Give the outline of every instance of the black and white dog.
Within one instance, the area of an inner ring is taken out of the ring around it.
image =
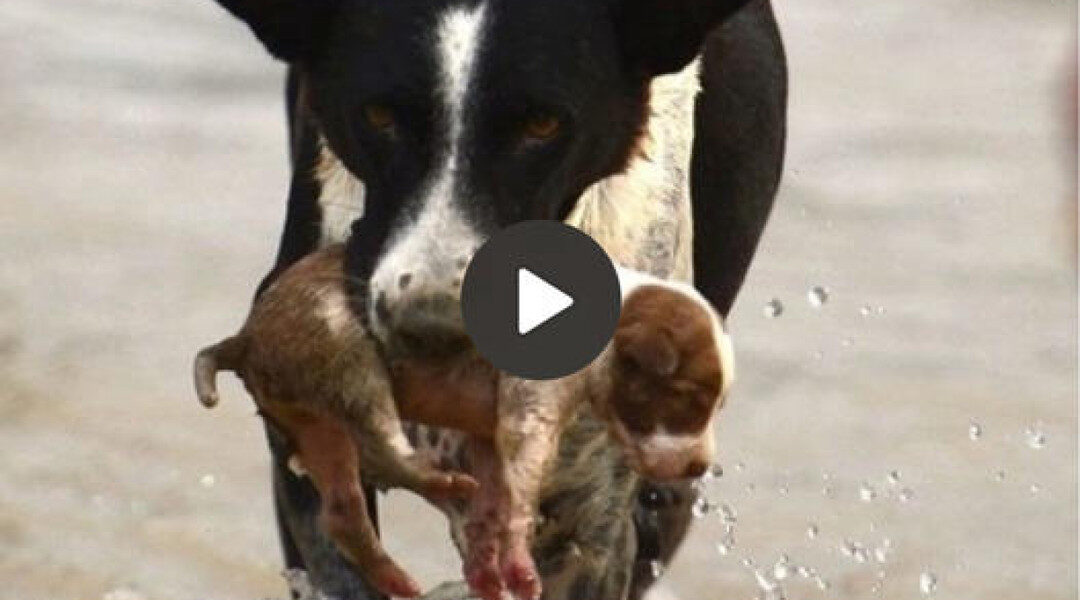
[[[774,16],[766,0],[216,0],[248,25],[274,56],[290,63],[287,96],[294,168],[285,227],[274,274],[320,245],[346,239],[355,306],[389,354],[431,360],[452,355],[467,346],[458,304],[457,282],[474,249],[498,229],[525,219],[567,220],[595,236],[618,263],[663,277],[692,281],[721,314],[727,314],[741,285],[769,213],[781,174],[786,118],[786,66]],[[544,580],[545,599],[638,599],[655,579],[653,563],[669,561],[688,528],[693,498],[690,483],[661,485],[641,481],[629,471],[597,423],[584,416],[566,435],[540,507],[545,518],[533,549]],[[336,598],[375,598],[314,525],[319,501],[309,482],[287,470],[288,452],[271,430],[276,504],[287,566],[307,570],[316,586]],[[414,441],[445,453],[452,447],[439,432],[420,432]]]

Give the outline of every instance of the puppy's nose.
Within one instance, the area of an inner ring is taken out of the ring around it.
[[[392,354],[401,357],[428,359],[450,358],[467,350],[471,342],[465,331],[457,299],[448,294],[421,297],[410,301],[400,308],[393,327],[390,333],[389,346]]]

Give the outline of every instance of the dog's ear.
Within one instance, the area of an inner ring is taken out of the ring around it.
[[[652,76],[679,71],[697,55],[708,34],[727,18],[747,4],[750,0],[614,0],[614,18],[616,31],[624,58],[632,70],[641,75]]]
[[[304,58],[310,54],[332,16],[338,0],[216,0],[220,5],[247,24],[272,55],[279,59],[290,62]]]

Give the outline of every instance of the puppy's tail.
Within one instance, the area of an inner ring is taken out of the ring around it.
[[[206,408],[211,408],[217,405],[220,400],[216,386],[216,373],[221,370],[238,371],[246,350],[246,338],[241,334],[226,339],[216,344],[207,347],[199,351],[194,361],[194,383],[199,400]]]

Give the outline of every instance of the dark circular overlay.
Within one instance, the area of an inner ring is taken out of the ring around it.
[[[601,352],[613,335],[621,306],[619,281],[612,262],[603,249],[589,236],[574,228],[555,221],[526,221],[504,229],[484,244],[473,257],[464,277],[461,302],[465,327],[479,352],[499,369],[527,379],[554,379],[574,373],[588,364]],[[518,269],[526,269],[573,298],[572,306],[525,334],[518,333]]]

